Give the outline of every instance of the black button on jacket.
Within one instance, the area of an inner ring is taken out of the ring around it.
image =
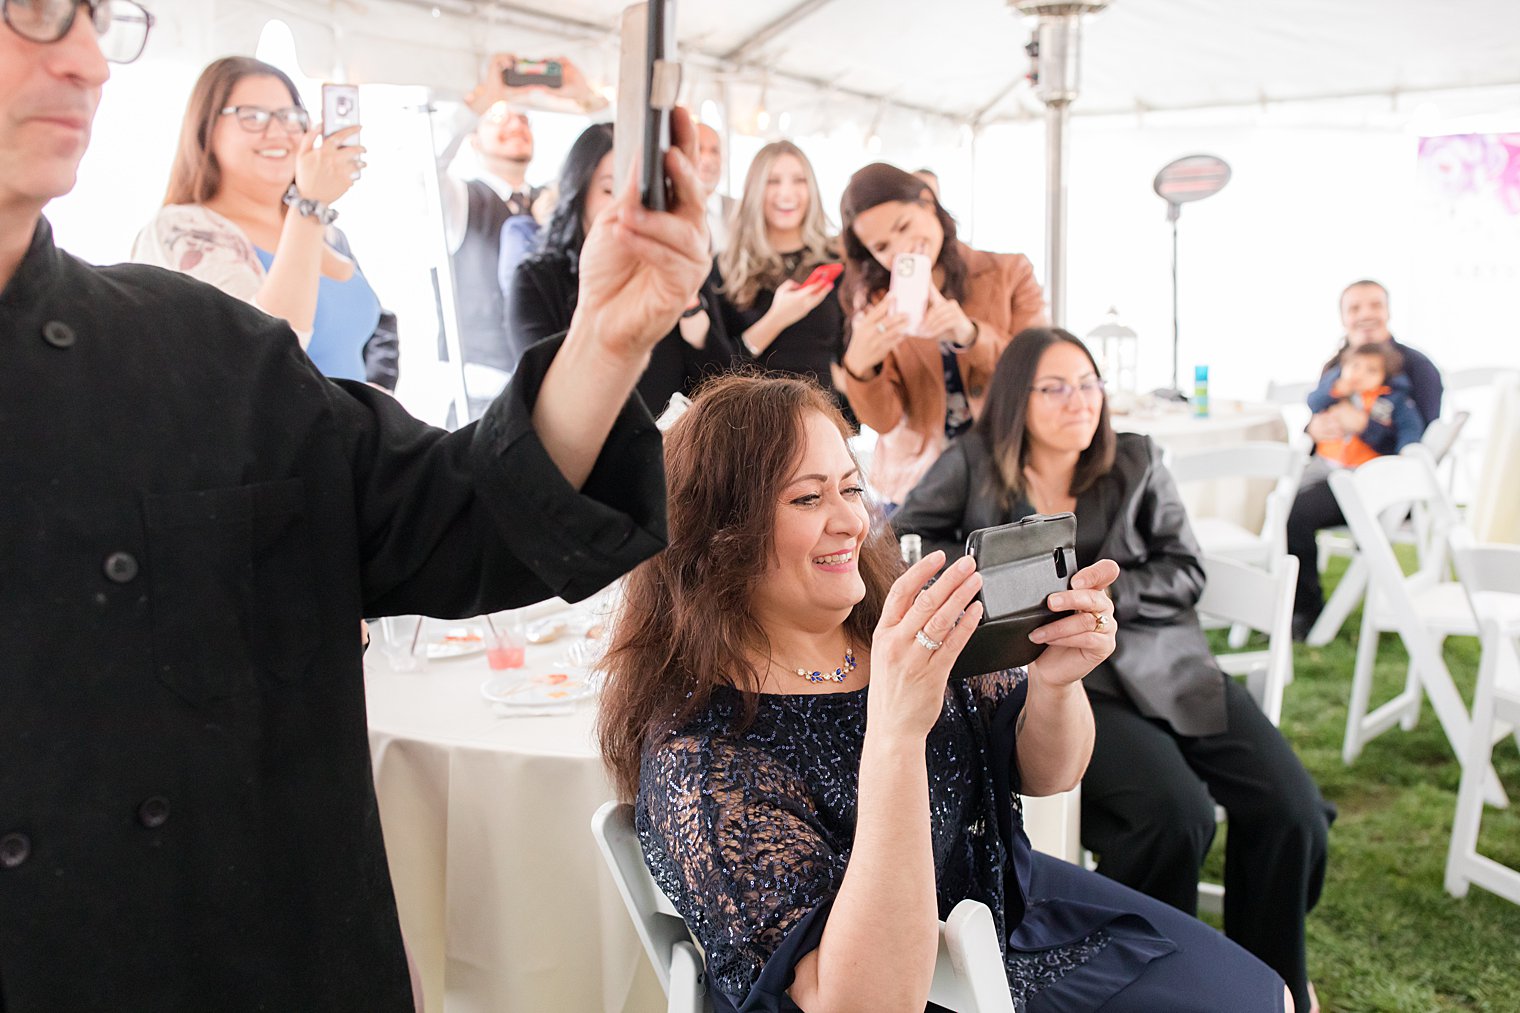
[[[137,265],[95,269],[55,249],[44,220],[19,271],[0,296],[0,833],[26,845],[24,859],[0,869],[0,1010],[411,1010],[412,1003],[374,794],[366,729],[358,618],[410,612],[459,618],[551,597],[583,598],[664,546],[664,488],[659,434],[636,399],[625,408],[583,492],[567,486],[531,428],[531,406],[558,343],[535,347],[484,420],[452,435],[420,424],[379,390],[320,377],[284,324],[185,276]],[[77,336],[67,348],[43,339],[53,320]]]

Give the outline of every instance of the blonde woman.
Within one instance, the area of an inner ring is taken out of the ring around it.
[[[831,298],[834,281],[806,284],[810,274],[821,265],[837,263],[836,243],[830,236],[814,172],[804,153],[792,142],[778,141],[764,146],[751,164],[726,248],[716,260],[722,295],[720,304],[727,333],[740,339],[741,356],[768,370],[812,378],[826,389],[835,388],[833,372],[843,353],[844,316],[838,300]]]

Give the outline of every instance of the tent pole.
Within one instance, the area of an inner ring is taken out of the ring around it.
[[[1065,326],[1066,296],[1066,188],[1064,173],[1067,151],[1067,133],[1069,102],[1053,101],[1048,104],[1046,114],[1046,292],[1052,326]]]

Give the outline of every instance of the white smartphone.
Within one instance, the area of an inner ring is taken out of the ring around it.
[[[360,125],[359,102],[359,89],[357,85],[324,83],[322,87],[323,119],[323,135],[328,136],[344,128]],[[351,143],[358,143],[357,138]]]
[[[932,282],[932,263],[927,255],[916,253],[900,253],[893,259],[888,295],[893,301],[894,311],[907,317],[909,334],[917,337],[927,309],[930,286]]]

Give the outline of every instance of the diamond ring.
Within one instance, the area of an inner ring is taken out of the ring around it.
[[[922,647],[931,652],[936,651],[943,646],[943,642],[931,639],[922,629],[915,633],[914,639]]]
[[[1093,612],[1095,623],[1094,632],[1102,633],[1106,631],[1110,623],[1109,617],[1105,613],[1099,612]]]

